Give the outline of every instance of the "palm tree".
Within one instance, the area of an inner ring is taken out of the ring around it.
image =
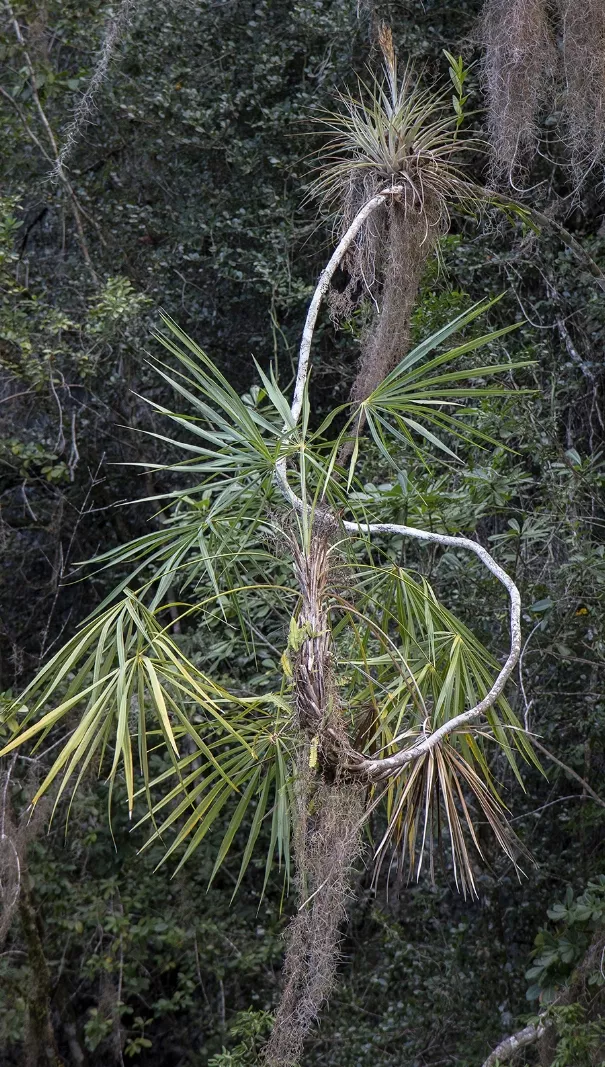
[[[488,380],[524,364],[474,364],[473,354],[492,348],[512,327],[469,337],[469,329],[492,305],[481,302],[409,350],[409,341],[348,404],[338,406],[317,425],[309,390],[311,344],[320,304],[343,257],[372,244],[374,259],[387,266],[377,290],[387,304],[398,264],[387,252],[395,227],[411,230],[411,253],[423,227],[441,226],[451,199],[472,202],[478,195],[451,162],[460,149],[458,113],[445,120],[442,101],[417,92],[409,71],[399,85],[386,37],[387,82],[373,85],[370,103],[345,107],[345,137],[320,184],[334,193],[362,176],[362,203],[347,221],[308,309],[292,403],[271,372],[256,368],[260,386],[242,399],[204,352],[166,316],[158,340],[168,355],[152,360],[158,375],[180,401],[176,411],[147,401],[172,429],[158,437],[176,458],[158,469],[177,474],[183,486],[160,497],[161,528],[96,559],[97,566],[127,569],[127,575],[66,645],[42,668],[7,714],[14,733],[3,754],[56,733],[61,744],[32,802],[54,787],[56,807],[67,792],[76,790],[92,766],[109,777],[110,791],[120,781],[131,817],[137,795],[146,803],[149,840],[170,839],[165,858],[179,852],[182,866],[218,825],[224,828],[212,875],[214,879],[238,835],[242,856],[237,887],[260,841],[268,838],[265,886],[275,860],[298,892],[298,909],[290,928],[283,991],[266,1057],[274,1067],[294,1064],[333,979],[341,919],[368,815],[381,808],[384,830],[373,844],[377,869],[387,854],[416,878],[425,863],[433,870],[436,841],[447,839],[454,880],[464,893],[474,893],[473,852],[481,854],[476,820],[486,821],[513,863],[519,851],[493,776],[491,752],[495,747],[519,778],[519,760],[536,760],[503,692],[520,652],[520,597],[512,580],[478,542],[393,522],[391,502],[378,499],[371,522],[358,472],[361,426],[384,462],[396,470],[402,448],[427,458],[433,449],[455,462],[457,441],[491,444],[471,418],[476,402],[512,391]],[[385,545],[401,537],[474,555],[503,587],[510,607],[510,645],[503,666],[438,598],[426,579],[390,561]],[[173,631],[175,614],[183,629],[225,623],[253,648],[267,625],[282,637],[281,660],[271,688],[227,687],[187,656]],[[367,140],[368,128],[378,144],[388,144],[390,173]],[[150,751],[163,753],[167,769],[154,778],[150,769]],[[373,329],[385,337],[380,315]]]

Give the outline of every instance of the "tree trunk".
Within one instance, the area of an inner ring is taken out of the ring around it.
[[[52,986],[49,968],[44,953],[39,921],[33,901],[30,882],[26,871],[23,871],[18,908],[22,931],[26,947],[30,974],[27,1001],[26,1060],[27,1067],[63,1067],[63,1062],[59,1054],[51,1015]]]

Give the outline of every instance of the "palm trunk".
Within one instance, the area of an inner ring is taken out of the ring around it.
[[[304,1041],[332,987],[338,959],[339,933],[349,892],[351,864],[358,852],[363,793],[358,784],[345,781],[338,767],[346,747],[346,735],[340,714],[332,661],[332,645],[328,611],[329,545],[330,523],[317,523],[306,553],[295,547],[295,567],[303,601],[297,624],[301,637],[294,668],[294,689],[297,718],[301,734],[297,772],[298,805],[294,841],[298,886],[298,909],[288,931],[283,988],[272,1035],[264,1053],[269,1067],[291,1067],[298,1062]]]

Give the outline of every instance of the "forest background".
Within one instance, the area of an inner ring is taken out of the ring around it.
[[[404,1],[358,7],[348,0],[224,2],[150,0],[123,6],[129,21],[69,162],[68,181],[51,181],[53,149],[38,103],[59,145],[94,68],[112,10],[103,2],[39,0],[13,4],[33,66],[30,70],[6,6],[0,17],[0,367],[1,686],[5,703],[100,600],[113,580],[101,572],[84,586],[74,580],[76,563],[157,525],[154,505],[126,503],[167,489],[169,478],[128,465],[167,458],[161,442],[133,431],[155,427],[140,395],[169,402],[145,361],[161,306],[202,345],[242,393],[257,385],[253,360],[277,366],[283,387],[291,379],[304,312],[334,235],[306,195],[312,151],[322,143],[313,116],[375,58],[374,19],[390,23],[400,56],[416,61],[428,83],[449,74],[443,49],[463,54],[471,70],[465,87],[472,108],[482,106],[476,37],[480,2]],[[448,876],[373,891],[370,868],[359,867],[345,936],[339,985],[302,1062],[328,1067],[481,1064],[496,1043],[571,984],[559,1010],[555,1047],[540,1051],[544,1062],[579,1067],[604,1060],[599,959],[577,980],[605,914],[604,769],[605,588],[603,354],[605,315],[602,292],[584,263],[560,237],[487,217],[481,225],[456,216],[437,263],[429,268],[414,318],[414,335],[421,338],[481,298],[505,294],[490,314],[490,326],[524,322],[503,344],[508,358],[536,360],[526,382],[534,394],[483,410],[488,430],[503,446],[487,452],[469,446],[457,471],[410,458],[397,479],[369,446],[363,461],[368,500],[387,494],[402,521],[478,538],[514,576],[524,596],[524,646],[514,707],[539,736],[547,778],[527,769],[526,792],[507,793],[516,830],[534,858],[521,881],[485,838],[488,863],[477,867],[478,900],[459,897]],[[107,828],[107,787],[90,782],[73,803],[68,836],[59,816],[49,831],[44,810],[31,825],[22,815],[40,766],[20,757],[4,800],[1,837],[9,818],[28,870],[13,914],[7,857],[0,853],[6,927],[0,961],[0,1060],[9,1065],[27,1063],[28,1031],[37,1010],[49,1010],[65,1061],[72,1065],[135,1062],[144,1067],[250,1064],[277,997],[284,931],[292,911],[276,869],[263,895],[264,860],[252,861],[235,903],[230,902],[241,859],[237,846],[208,891],[213,849],[201,851],[176,875],[158,847],[136,856],[142,842],[117,809]],[[526,179],[532,204],[564,224],[596,264],[605,264],[601,176],[596,169],[573,198],[554,102],[542,115],[542,151]],[[219,627],[177,635],[193,660],[231,684],[255,683],[276,673],[281,634],[253,651]],[[469,563],[425,551],[422,569],[489,644],[504,609],[496,589]],[[313,385],[317,406],[346,398],[354,376],[358,327],[337,331],[325,313],[318,333]],[[477,157],[475,178],[484,179],[485,162]]]

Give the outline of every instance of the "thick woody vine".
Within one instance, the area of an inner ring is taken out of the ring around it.
[[[488,693],[477,705],[446,723],[428,737],[411,748],[382,759],[370,759],[349,751],[347,758],[347,768],[372,781],[378,781],[398,771],[407,763],[422,756],[453,731],[464,725],[477,721],[499,698],[518,661],[521,647],[521,604],[519,591],[512,579],[480,544],[468,538],[447,535],[394,523],[362,523],[343,520],[340,525],[347,533],[370,537],[375,534],[387,534],[409,538],[473,552],[505,589],[508,595],[510,608],[510,650],[506,661]],[[402,188],[396,185],[386,189],[371,199],[360,211],[341,240],[321,275],[308,310],[300,349],[297,375],[291,411],[294,423],[300,418],[304,392],[308,382],[312,340],[321,302],[340,263],[361,228],[375,210],[384,207],[385,201],[401,196]],[[299,514],[308,511],[308,504],[295,494],[288,481],[286,460],[282,459],[277,466],[277,481],[286,500]],[[322,513],[322,523],[327,521]]]

